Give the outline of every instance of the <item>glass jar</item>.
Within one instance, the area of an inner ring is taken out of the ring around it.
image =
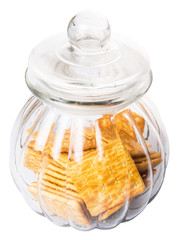
[[[45,216],[55,223],[61,226],[71,226],[81,230],[86,230],[96,228],[107,229],[112,228],[124,221],[130,220],[139,214],[157,194],[163,182],[168,159],[168,140],[165,130],[158,113],[150,100],[144,97],[152,82],[152,75],[147,55],[133,43],[124,38],[111,36],[109,23],[103,16],[88,11],[80,13],[72,18],[68,26],[68,40],[64,34],[53,36],[39,44],[31,53],[26,74],[26,82],[33,95],[27,102],[21,111],[15,123],[12,135],[11,156],[10,167],[14,181],[27,202],[34,211]]]

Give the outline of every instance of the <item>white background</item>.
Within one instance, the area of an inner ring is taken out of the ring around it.
[[[4,0],[0,0],[0,105],[1,109],[0,116],[0,162],[0,217],[1,221],[0,228],[0,239],[83,239],[91,239],[95,238],[104,239],[156,239],[165,238],[177,239],[176,223],[177,209],[177,161],[176,157],[177,145],[177,34],[177,0],[171,0],[72,0]],[[36,214],[29,208],[13,182],[9,170],[10,134],[13,123],[18,113],[30,95],[29,91],[25,84],[24,77],[24,73],[27,66],[28,57],[31,50],[37,43],[46,37],[56,32],[65,30],[68,22],[73,15],[79,11],[87,8],[97,10],[105,14],[112,26],[112,30],[121,34],[126,35],[141,43],[149,54],[154,78],[149,94],[156,104],[163,120],[166,126],[170,142],[170,159],[166,175],[165,181],[159,194],[147,208],[136,218],[128,223],[124,223],[111,230],[95,230],[87,232],[80,232],[74,229],[57,227],[46,219]]]

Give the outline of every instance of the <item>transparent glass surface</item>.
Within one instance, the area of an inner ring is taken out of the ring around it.
[[[74,16],[68,24],[67,33],[57,34],[43,41],[34,48],[30,55],[28,66],[26,73],[26,82],[31,91],[41,99],[52,104],[58,102],[66,103],[71,102],[76,104],[81,103],[86,105],[91,104],[100,104],[105,105],[105,102],[122,104],[127,105],[144,94],[150,87],[152,80],[152,75],[150,69],[150,63],[147,55],[144,50],[132,41],[119,35],[112,33],[109,23],[105,17],[99,14],[88,11],[84,11]]]
[[[48,218],[53,222],[61,226],[70,226],[82,230],[89,230],[95,228],[107,229],[112,228],[124,221],[130,220],[138,215],[157,194],[163,182],[168,159],[168,141],[165,130],[157,111],[149,99],[143,98],[121,109],[117,106],[114,111],[110,110],[105,114],[98,113],[90,114],[84,114],[72,111],[64,112],[58,109],[45,104],[37,98],[32,96],[21,111],[16,121],[12,136],[11,155],[11,159],[10,163],[12,175],[17,186],[32,209]]]

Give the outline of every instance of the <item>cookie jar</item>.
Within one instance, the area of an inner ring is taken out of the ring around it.
[[[152,73],[147,55],[141,48],[131,41],[123,37],[112,34],[109,23],[102,15],[88,11],[79,13],[71,19],[68,26],[67,33],[55,35],[45,40],[35,47],[30,56],[28,66],[25,77],[27,85],[32,92],[32,96],[27,102],[19,114],[15,123],[12,134],[10,168],[14,181],[28,204],[34,211],[46,217],[59,226],[71,226],[80,230],[89,230],[94,228],[107,229],[115,227],[121,222],[131,220],[145,209],[147,205],[157,194],[163,182],[168,159],[168,139],[163,124],[157,111],[150,99],[144,96],[152,83]]]

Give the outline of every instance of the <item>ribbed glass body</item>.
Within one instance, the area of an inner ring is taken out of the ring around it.
[[[52,107],[44,103],[37,98],[33,96],[28,101],[21,111],[16,121],[12,135],[11,156],[10,166],[13,177],[16,184],[27,202],[33,210],[47,217],[55,223],[61,226],[67,225],[82,230],[87,230],[95,228],[107,229],[115,227],[120,223],[131,219],[138,215],[157,194],[162,184],[164,177],[168,159],[168,139],[163,125],[157,111],[149,99],[143,98],[121,109],[115,106],[113,112],[111,108],[105,113],[82,114],[82,110],[76,113],[69,111],[62,111],[58,108]]]

